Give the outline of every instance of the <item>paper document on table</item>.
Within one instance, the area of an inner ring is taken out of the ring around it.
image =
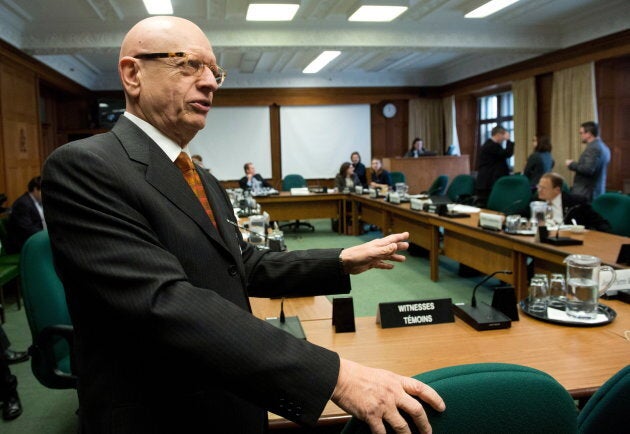
[[[481,209],[479,208],[467,205],[460,204],[456,204],[454,205],[449,205],[449,211],[453,211],[459,213],[476,213],[481,211]]]
[[[601,313],[597,314],[596,318],[592,319],[576,318],[568,316],[565,311],[553,308],[547,308],[547,317],[551,320],[559,321],[564,322],[579,322],[587,324],[595,324],[609,321],[609,318],[605,314]]]

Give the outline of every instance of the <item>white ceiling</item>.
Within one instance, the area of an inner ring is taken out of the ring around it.
[[[225,88],[274,87],[427,86],[443,85],[546,53],[627,29],[630,22],[630,9],[628,0],[522,0],[488,18],[479,20],[463,19],[464,14],[481,4],[483,0],[407,0],[409,10],[391,23],[359,23],[346,21],[359,4],[360,0],[295,0],[301,5],[293,22],[260,23],[246,22],[245,17],[249,0],[172,0],[175,15],[190,19],[205,31],[213,45],[218,61],[228,72]],[[134,23],[147,16],[141,0],[0,0],[0,38],[30,54],[77,82],[92,90],[120,90],[116,69],[119,46],[126,32]],[[318,74],[301,74],[302,69],[324,49],[341,50],[342,54]]]

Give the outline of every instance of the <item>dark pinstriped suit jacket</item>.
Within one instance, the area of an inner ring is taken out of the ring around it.
[[[266,409],[303,424],[314,424],[332,392],[338,376],[339,360],[336,354],[295,338],[251,316],[247,295],[271,296],[298,291],[303,294],[341,293],[350,291],[349,277],[343,274],[338,259],[339,249],[284,253],[261,253],[242,241],[239,232],[225,220],[234,218],[231,205],[216,179],[204,171],[199,171],[219,225],[216,231],[181,174],[160,148],[130,121],[122,116],[111,132],[62,146],[46,161],[43,177],[43,197],[56,265],[66,291],[76,335],[81,423],[86,432],[129,433],[180,432],[254,433],[263,431]]]

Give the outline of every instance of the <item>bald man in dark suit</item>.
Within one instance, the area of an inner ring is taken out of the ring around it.
[[[407,232],[350,248],[287,252],[260,252],[244,241],[233,223],[233,210],[226,194],[212,175],[194,166],[183,174],[178,167],[180,161],[188,162],[188,142],[204,127],[214,93],[226,78],[203,31],[189,21],[172,16],[147,18],[134,26],[123,40],[118,67],[126,98],[126,111],[110,132],[65,145],[54,152],[45,164],[43,194],[55,263],[66,292],[71,317],[74,325],[81,426],[84,433],[263,433],[267,409],[303,425],[314,425],[329,399],[378,430],[385,424],[407,426],[398,409],[409,413],[422,432],[430,429],[424,409],[414,396],[442,411],[445,403],[431,388],[413,379],[355,364],[332,352],[299,339],[252,316],[247,296],[311,295],[349,292],[349,275],[373,268],[391,269],[390,261],[405,260],[397,251],[407,248]]]

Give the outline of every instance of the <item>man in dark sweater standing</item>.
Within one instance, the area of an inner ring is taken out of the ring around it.
[[[497,179],[503,176],[509,175],[510,171],[507,160],[514,154],[514,142],[510,141],[510,134],[502,126],[497,126],[492,129],[490,138],[482,145],[479,157],[478,170],[476,185],[478,199],[485,205],[493,186]],[[506,140],[506,145],[503,149],[502,142]]]
[[[587,145],[580,157],[578,161],[566,160],[566,165],[568,169],[575,172],[575,176],[571,193],[584,197],[589,203],[598,196],[605,192],[607,167],[610,161],[610,151],[606,144],[599,137],[598,125],[594,122],[591,121],[582,123],[579,132],[582,142]]]

